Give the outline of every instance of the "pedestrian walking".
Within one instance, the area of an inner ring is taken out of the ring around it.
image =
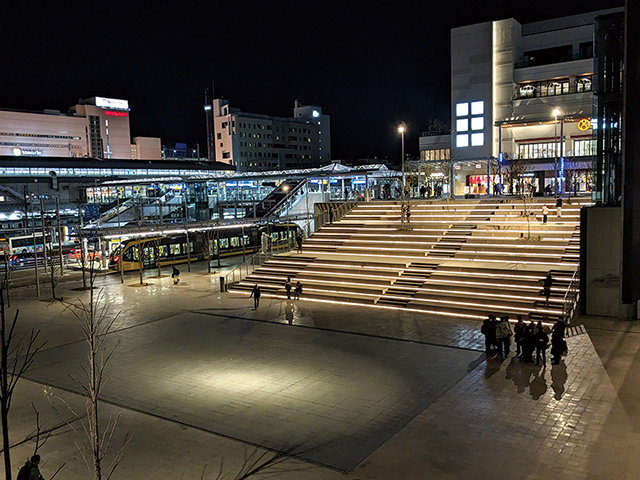
[[[485,351],[488,356],[491,352],[495,343],[495,325],[493,321],[494,315],[489,315],[483,322],[481,329],[481,333],[485,336]]]
[[[333,222],[333,208],[330,204],[329,206],[329,223],[332,224]]]
[[[543,220],[543,224],[546,224],[548,219],[549,209],[547,206],[548,205],[543,205],[542,210]]]
[[[424,199],[425,197],[426,191],[427,193],[427,189],[424,185],[420,187],[420,192],[419,190],[420,196],[420,198]]]
[[[526,324],[524,323],[521,315],[517,315],[517,322],[514,327],[514,337],[516,345],[516,355],[521,358],[522,352],[522,345],[525,335],[526,328]]]
[[[535,334],[536,356],[536,365],[539,365],[541,358],[542,360],[542,364],[545,365],[546,363],[546,350],[548,347],[549,337],[544,331],[543,325],[538,325],[537,330]]]
[[[407,205],[406,210],[406,219],[407,223],[410,223],[410,219],[411,215],[410,205]]]
[[[295,300],[299,300],[301,294],[303,289],[302,290],[302,285],[300,281],[297,281],[294,291],[294,298]]]
[[[41,458],[39,454],[34,454],[21,468],[18,473],[16,480],[44,480],[39,470],[39,465]]]
[[[288,276],[285,284],[285,288],[287,295],[287,299],[291,299],[291,293],[292,287],[291,282],[291,278],[292,277]]]
[[[344,194],[344,199],[347,200],[349,195],[348,187],[345,187]]]
[[[510,347],[511,337],[513,333],[508,320],[508,316],[502,316],[496,325],[496,337],[498,345],[498,351],[501,355],[504,350],[504,356],[508,357],[510,351]]]
[[[549,302],[551,290],[551,288],[553,284],[553,279],[551,273],[548,273],[543,283],[543,292],[546,299],[546,306],[549,306]]]
[[[533,321],[526,327],[523,343],[523,350],[522,359],[524,363],[533,363],[533,353],[535,349],[535,325]]]
[[[298,253],[301,254],[302,252],[302,250],[303,238],[301,234],[297,234],[299,235],[296,235],[296,240]]]
[[[559,196],[556,200],[556,207],[557,217],[560,218],[562,217],[562,213],[563,199],[560,197]]]
[[[176,285],[179,283],[180,279],[180,271],[174,266],[172,266],[172,273],[171,277],[173,280],[174,285]]]
[[[261,292],[260,287],[256,283],[249,298],[253,297],[254,299],[254,311],[255,309],[256,311],[259,306],[259,302],[261,294]]]

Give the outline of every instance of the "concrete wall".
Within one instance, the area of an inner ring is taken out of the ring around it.
[[[582,226],[582,245],[584,257],[581,289],[583,297],[585,313],[591,315],[616,317],[623,319],[630,319],[635,317],[635,304],[624,306],[621,301],[622,208],[617,207],[588,207],[583,210]]]
[[[161,145],[161,139],[154,137],[135,137],[134,141],[136,148],[136,155],[137,159],[148,160],[162,160]]]

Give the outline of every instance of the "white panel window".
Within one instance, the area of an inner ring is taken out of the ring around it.
[[[459,132],[464,132],[468,131],[469,127],[468,119],[464,118],[466,119],[457,119],[456,122],[456,131]]]
[[[484,117],[475,117],[471,118],[471,130],[483,130],[484,128]]]
[[[483,146],[484,144],[484,133],[474,133],[472,134],[471,135],[471,145],[474,146]]]
[[[484,114],[484,101],[476,101],[471,103],[471,114],[474,115],[480,115]]]
[[[469,114],[469,104],[467,103],[460,103],[456,104],[456,116],[461,117],[470,115]]]
[[[469,145],[469,136],[466,134],[458,134],[460,135],[456,135],[456,146],[457,148],[461,148],[468,147]]]

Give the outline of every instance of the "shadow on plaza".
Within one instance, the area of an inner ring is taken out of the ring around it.
[[[561,400],[565,392],[565,385],[568,377],[566,364],[562,359],[558,365],[552,365],[549,369],[547,364],[539,365],[522,362],[517,356],[511,357],[505,361],[501,356],[494,355],[487,357],[481,356],[486,359],[484,374],[485,379],[489,379],[501,370],[506,361],[505,374],[505,379],[513,382],[516,388],[518,394],[526,393],[527,388],[533,400],[538,400],[543,397],[551,386],[556,400]],[[480,359],[469,364],[470,369]]]

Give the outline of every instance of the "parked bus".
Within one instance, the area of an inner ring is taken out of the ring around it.
[[[10,254],[33,253],[34,251],[34,235],[25,235],[23,236],[7,237],[0,241],[0,247],[4,245],[2,242],[6,242],[5,250]],[[43,237],[41,233],[35,235],[35,250],[39,252],[43,251]],[[49,236],[47,236],[48,240],[48,248],[51,248],[51,240]]]

